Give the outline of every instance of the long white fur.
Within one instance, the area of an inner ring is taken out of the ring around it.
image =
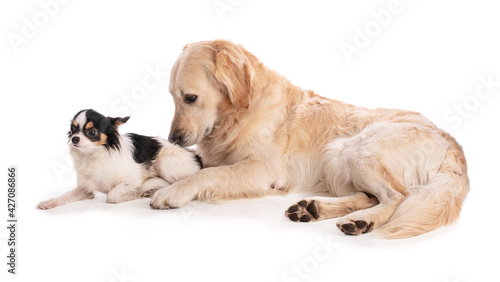
[[[74,134],[80,138],[80,146],[76,148],[70,144],[70,153],[74,161],[74,167],[77,174],[77,188],[58,197],[39,203],[37,209],[48,209],[71,202],[92,198],[95,192],[107,193],[107,203],[118,203],[149,196],[157,189],[167,187],[171,184],[195,173],[201,168],[194,158],[194,154],[161,138],[155,138],[162,146],[158,155],[149,168],[135,161],[133,157],[134,147],[131,140],[127,134],[119,136],[120,150],[112,149],[108,150],[102,145],[96,146],[81,133]],[[86,121],[82,116],[84,112],[77,117],[77,122],[83,126]]]

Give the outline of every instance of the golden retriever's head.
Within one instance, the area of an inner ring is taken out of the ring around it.
[[[169,141],[183,146],[190,146],[198,143],[213,131],[215,126],[224,119],[225,112],[245,109],[249,106],[253,76],[254,72],[253,65],[256,59],[241,47],[227,41],[219,40],[215,41],[208,41],[187,45],[172,68],[171,73],[169,90],[173,97],[175,105],[175,114],[171,127]]]

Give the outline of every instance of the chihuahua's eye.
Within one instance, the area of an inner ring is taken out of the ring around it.
[[[189,104],[192,103],[194,103],[197,99],[198,96],[194,95],[187,95],[185,99],[185,102]]]
[[[97,131],[94,129],[92,129],[88,131],[88,135],[92,137],[95,137],[97,135]]]
[[[72,123],[71,126],[70,130],[71,134],[74,134],[77,130],[76,125],[75,127]]]

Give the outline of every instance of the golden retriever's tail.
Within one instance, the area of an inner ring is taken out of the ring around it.
[[[467,174],[467,166],[461,148],[453,146],[449,148],[446,154],[445,159],[438,172],[428,184],[416,186],[410,188],[410,193],[397,209],[387,223],[375,230],[384,237],[390,239],[397,239],[406,238],[422,234],[430,231],[442,226],[452,223],[457,219],[461,210],[462,204],[469,190],[469,180]]]

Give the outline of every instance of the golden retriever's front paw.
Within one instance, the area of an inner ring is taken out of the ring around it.
[[[155,192],[152,197],[150,207],[154,209],[172,209],[179,208],[185,205],[192,200],[190,197],[187,197],[186,193],[177,189],[174,189],[174,187],[166,187]]]
[[[145,198],[152,198],[152,197],[157,190],[158,192],[158,189],[150,189],[150,190],[143,192],[140,196],[140,197]]]
[[[53,208],[58,206],[59,205],[57,201],[53,200],[48,200],[46,201],[41,202],[37,205],[37,209],[39,209],[44,210]]]

